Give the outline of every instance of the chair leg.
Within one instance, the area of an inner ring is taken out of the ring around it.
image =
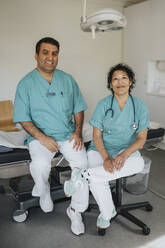
[[[145,224],[134,216],[126,211],[120,211],[122,212],[118,213],[133,223],[142,228],[143,233],[146,235],[148,235],[150,233],[150,229],[148,228],[146,224]]]
[[[134,216],[126,211],[121,211],[120,214],[121,215],[127,219],[135,224],[140,227],[142,228],[146,225],[141,221],[139,220]]]
[[[116,207],[117,215],[115,218],[115,220],[117,216],[120,215],[124,217],[141,228],[142,228],[143,234],[148,235],[150,232],[150,228],[148,228],[148,226],[131,214],[128,211],[134,210],[140,208],[145,208],[146,211],[152,211],[153,208],[149,202],[141,202],[130,204],[126,204],[122,205],[122,178],[120,178],[116,180],[116,186],[115,191],[116,192],[112,191],[112,195],[115,206]],[[88,211],[90,212],[93,209],[98,209],[98,205],[96,204],[89,204],[89,206],[87,210]],[[103,229],[99,228],[98,231],[98,235],[104,236],[106,233],[106,229]]]
[[[152,207],[149,202],[140,202],[138,203],[126,204],[121,206],[122,210],[128,211],[133,210],[140,208],[144,208],[143,207],[148,211],[152,211]]]
[[[152,211],[153,208],[152,207],[149,202],[141,202],[137,203],[129,204],[122,205],[122,178],[120,178],[116,180],[116,195],[114,196],[114,200],[118,215],[121,215],[133,223],[142,228],[143,233],[146,235],[147,235],[150,233],[150,229],[141,221],[131,214],[127,211],[133,210],[144,207],[147,211]]]

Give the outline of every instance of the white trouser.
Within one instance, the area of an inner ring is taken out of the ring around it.
[[[111,191],[109,186],[109,182],[118,178],[129,176],[138,173],[143,170],[144,166],[144,161],[142,157],[139,152],[140,151],[137,151],[129,156],[127,160],[125,161],[124,166],[119,170],[121,171],[116,171],[113,173],[108,172],[104,169],[103,164],[104,162],[99,152],[91,150],[87,153],[88,159],[88,167],[87,172],[83,173],[84,177],[88,179],[89,181],[90,189],[99,207],[101,214],[101,216],[105,219],[110,220],[112,216],[112,212],[114,208],[114,203],[113,203]]]
[[[34,180],[35,184],[35,192],[37,192],[38,196],[49,193],[50,191],[50,186],[48,180],[51,168],[51,161],[54,156],[57,153],[53,152],[51,152],[37,140],[35,140],[29,143],[29,151],[31,158],[32,162],[30,164],[30,172]],[[70,144],[68,140],[61,142],[57,142],[59,147],[59,151],[63,154],[64,158],[69,162],[69,166],[71,167],[72,171],[77,168],[81,169],[86,169],[87,167],[87,157],[85,148],[77,151],[73,149],[73,145],[74,141],[73,140]],[[81,212],[85,211],[88,206],[88,201],[89,193],[88,186],[86,183],[85,188],[84,188],[77,191],[72,198],[71,203],[71,207],[75,209],[76,211]]]

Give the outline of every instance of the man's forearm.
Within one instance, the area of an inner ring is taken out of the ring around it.
[[[28,121],[24,122],[20,122],[20,123],[25,130],[26,131],[32,136],[35,138],[39,140],[45,136],[33,123],[34,122]]]
[[[58,145],[56,141],[51,137],[47,136],[43,133],[31,122],[20,122],[20,123],[22,126],[29,134],[35,138],[44,146],[51,152],[58,152]]]
[[[75,125],[76,125],[75,129],[75,133],[80,134],[78,135],[82,136],[82,129],[84,118],[84,112],[82,112],[84,111],[80,112],[74,115]]]

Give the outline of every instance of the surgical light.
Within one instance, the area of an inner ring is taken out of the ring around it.
[[[126,26],[126,20],[125,16],[121,13],[113,9],[108,8],[100,10],[88,16],[86,16],[86,0],[83,0],[83,16],[81,17],[81,21],[80,25],[81,29],[85,32],[92,32],[92,38],[95,39],[95,33],[98,32],[104,32],[112,30],[119,30]]]

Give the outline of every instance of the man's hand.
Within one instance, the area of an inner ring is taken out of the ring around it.
[[[22,122],[20,123],[25,130],[26,131],[32,136],[35,138],[44,146],[51,152],[58,152],[58,145],[56,141],[52,138],[48,136],[45,135],[38,127],[34,125],[32,121],[27,121],[29,122]]]
[[[114,164],[114,159],[112,158],[108,158],[104,160],[104,164],[103,165],[105,170],[110,173],[113,173],[115,169]]]
[[[52,138],[47,136],[42,136],[39,140],[41,144],[45,146],[49,151],[53,153],[54,152],[58,152],[58,145],[56,141]]]
[[[81,150],[84,148],[84,144],[83,141],[82,136],[78,135],[80,134],[74,133],[73,133],[69,140],[70,143],[73,139],[74,140],[73,149],[75,149],[77,152],[78,149]]]

